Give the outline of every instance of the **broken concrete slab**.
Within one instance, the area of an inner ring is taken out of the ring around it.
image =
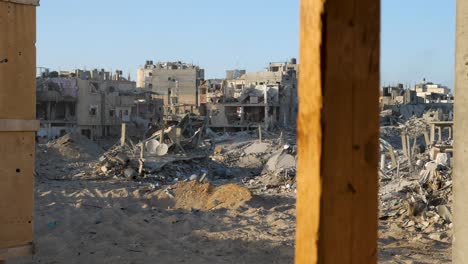
[[[244,152],[249,155],[250,154],[256,154],[265,153],[268,149],[270,146],[270,144],[266,143],[255,143],[244,149]]]
[[[450,166],[450,158],[448,154],[446,153],[438,153],[436,157],[436,163],[440,165],[446,166]]]
[[[286,169],[295,168],[296,164],[296,160],[295,157],[289,154],[280,152],[271,157],[268,161],[265,167],[266,170],[271,172],[283,169]]]
[[[439,205],[438,207],[437,205],[437,212],[440,216],[445,222],[450,223],[452,222],[452,215],[450,211],[447,207],[448,206],[443,205]]]
[[[296,159],[291,155],[287,154],[283,154],[278,158],[278,162],[276,165],[276,169],[284,169],[295,168],[296,166]]]

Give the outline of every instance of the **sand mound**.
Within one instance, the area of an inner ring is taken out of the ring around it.
[[[67,159],[76,160],[89,160],[97,158],[104,153],[103,149],[99,145],[87,138],[78,134],[67,134],[49,143],[48,143],[47,147],[56,149],[60,155]]]
[[[156,195],[158,199],[155,206],[168,207],[180,209],[198,209],[204,211],[221,208],[232,209],[236,208],[243,203],[250,200],[252,196],[251,192],[246,188],[235,184],[229,184],[216,187],[208,183],[200,183],[196,181],[192,181],[188,182],[181,182],[176,184],[167,192],[161,191]]]

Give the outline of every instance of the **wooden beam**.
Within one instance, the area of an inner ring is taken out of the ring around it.
[[[332,0],[301,0],[299,107],[298,124],[298,143],[299,147],[296,246],[296,264],[325,263],[377,263],[378,187],[379,88],[380,24],[380,1],[366,0],[350,0],[346,1]]]
[[[21,4],[27,5],[31,5],[38,6],[39,4],[39,0],[0,0],[0,2],[7,2]]]
[[[33,254],[34,250],[33,244],[30,244],[26,245],[14,247],[0,249],[0,260],[0,264],[2,263],[1,260],[2,261],[13,258],[25,256],[28,256]]]
[[[7,119],[0,119],[0,130],[1,132],[28,131],[38,131],[40,127],[40,122],[37,120],[27,120]]]
[[[0,135],[0,253],[0,258],[27,254],[31,251],[21,251],[22,246],[31,244],[33,240],[33,231],[34,179],[35,135],[34,131],[37,127],[37,122],[23,120],[34,120],[36,116],[36,86],[35,82],[36,50],[35,46],[36,38],[36,6],[0,1],[0,121],[1,130]]]
[[[468,40],[467,36],[468,32],[468,1],[456,0],[456,30],[455,75],[455,87],[456,99],[454,105],[454,148],[453,153],[454,157],[453,178],[453,221],[454,225],[453,234],[452,259],[452,263],[457,264],[461,264],[468,263],[468,205],[467,207],[468,195],[467,189],[468,183],[468,151],[468,85]],[[435,140],[435,133],[434,124],[431,124],[431,140]]]

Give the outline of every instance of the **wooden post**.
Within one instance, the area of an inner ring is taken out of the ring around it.
[[[457,264],[461,264],[468,263],[468,208],[467,204],[468,200],[468,193],[467,189],[468,177],[468,151],[468,60],[468,1],[456,0],[456,48],[455,71],[455,87],[456,99],[454,102],[454,149],[453,186],[453,221],[454,225],[453,234],[452,259],[452,263]]]
[[[126,125],[127,124],[123,123],[121,125],[121,136],[120,143],[121,147],[124,147],[125,146],[126,132]]]
[[[35,134],[39,127],[39,122],[36,121],[36,80],[35,76],[36,70],[36,9],[37,1],[27,0],[12,0],[6,1],[0,0],[0,143],[0,261],[11,258],[32,254],[33,230],[34,184]]]
[[[378,189],[379,86],[380,27],[380,1],[368,0],[301,0],[299,108],[298,123],[298,194],[297,199],[296,264],[321,264],[377,263]]]

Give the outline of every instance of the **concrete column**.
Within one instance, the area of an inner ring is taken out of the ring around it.
[[[468,163],[466,162],[468,159],[468,78],[468,0],[457,0],[456,17],[456,41],[455,86],[456,99],[454,109],[454,157],[453,186],[454,198],[453,205],[454,227],[452,254],[452,261],[456,264],[468,263],[468,172]]]
[[[442,127],[438,126],[440,127],[437,127],[438,133],[438,143],[441,143],[442,141]]]
[[[449,138],[452,139],[453,137],[453,131],[452,127],[448,127],[449,133]]]
[[[430,126],[430,140],[431,144],[433,144],[435,140],[435,126],[436,125],[432,124]]]
[[[406,133],[402,132],[404,133],[401,133],[402,144],[402,148],[403,152],[406,157],[409,157],[407,144],[407,140]]]

